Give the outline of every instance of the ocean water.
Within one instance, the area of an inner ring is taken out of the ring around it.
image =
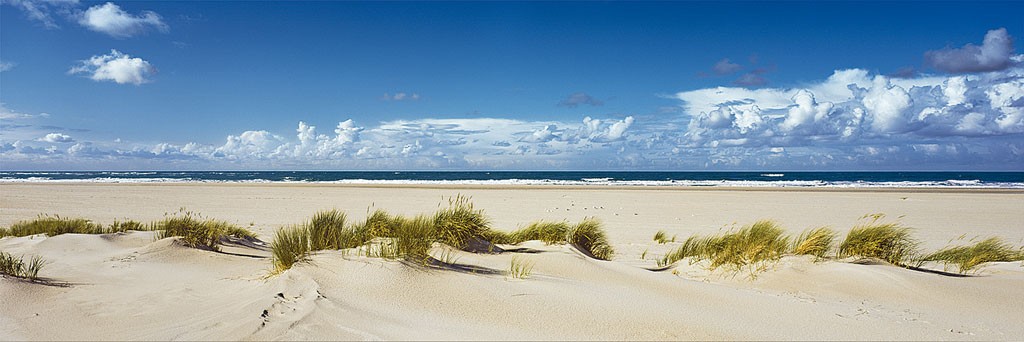
[[[661,186],[760,187],[832,187],[981,188],[1024,188],[1024,172],[639,172],[617,171],[580,171],[564,172],[542,171],[443,172],[427,171],[66,171],[0,171],[0,182],[87,182],[110,183],[173,182],[286,182],[364,184],[464,184],[501,185],[505,184],[544,185]]]

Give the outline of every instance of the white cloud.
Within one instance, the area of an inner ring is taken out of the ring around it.
[[[968,88],[966,82],[967,78],[963,75],[958,77],[952,77],[947,80],[946,81],[943,88],[943,93],[947,99],[947,106],[954,106],[963,104],[967,101],[966,94]]]
[[[999,111],[1000,115],[997,117],[996,122],[1000,130],[1011,132],[1024,132],[1024,78],[1018,78],[997,84],[989,89],[987,89],[985,93],[990,103],[990,108]]]
[[[564,165],[582,153],[619,155],[636,120],[631,116],[620,120],[612,119],[599,120],[588,118],[581,123],[555,122],[537,122],[489,118],[467,119],[426,119],[383,122],[374,127],[361,127],[351,120],[339,121],[333,135],[318,133],[316,127],[300,121],[293,138],[277,135],[265,130],[254,130],[228,136],[222,145],[216,146],[189,143],[184,146],[168,143],[137,147],[131,150],[102,151],[85,145],[68,149],[68,154],[95,157],[102,155],[123,158],[171,158],[175,160],[205,160],[209,162],[263,167],[297,165],[322,165],[326,167],[369,168],[504,167],[550,165]],[[608,163],[616,158],[606,157],[600,160]],[[518,159],[507,157],[519,153]]]
[[[120,38],[126,38],[146,32],[149,28],[153,28],[162,32],[168,31],[168,27],[157,13],[150,11],[144,11],[139,15],[133,15],[124,11],[118,5],[108,2],[107,3],[90,7],[85,12],[81,13],[78,19],[79,24],[91,30],[107,34],[113,37]]]
[[[16,63],[10,62],[0,61],[0,72],[3,72],[8,71],[12,69],[16,66]]]
[[[945,77],[926,75],[898,80],[859,69],[838,70],[825,80],[807,84],[799,88],[775,88],[751,89],[720,87],[677,93],[674,98],[681,99],[684,116],[689,122],[682,134],[681,143],[692,148],[707,147],[740,146],[751,148],[768,145],[787,146],[836,146],[849,151],[850,146],[887,141],[897,145],[922,139],[950,139],[954,137],[1001,136],[1024,133],[1024,69],[1018,66],[996,73]]]
[[[800,127],[805,127],[824,120],[833,108],[833,104],[829,102],[819,104],[815,100],[814,94],[806,90],[800,90],[793,96],[792,100],[795,105],[790,107],[784,121],[779,126],[786,131],[792,131]]]
[[[635,120],[633,116],[628,116],[622,120],[613,122],[604,130],[590,136],[590,140],[598,142],[604,142],[619,141],[624,139],[626,132],[634,122]]]
[[[541,142],[547,142],[559,138],[558,133],[559,135],[558,129],[556,125],[550,124],[552,125],[547,125],[528,134],[519,139],[519,141],[526,142],[532,142],[536,143]]]
[[[60,27],[53,18],[53,12],[62,13],[68,13],[71,7],[78,4],[78,0],[0,0],[0,4],[7,4],[18,8],[30,19],[38,22],[48,29],[56,29]]]
[[[52,143],[67,143],[74,142],[74,139],[68,135],[60,133],[49,133],[44,136],[39,140],[42,141]]]
[[[872,127],[876,131],[885,133],[898,132],[904,130],[908,123],[908,110],[913,103],[909,95],[902,87],[891,85],[889,81],[886,77],[880,75],[875,77],[872,86],[864,97],[862,102],[869,114],[873,116]]]
[[[86,74],[91,79],[95,81],[112,81],[119,84],[130,84],[139,85],[149,82],[149,77],[155,73],[155,69],[148,61],[122,53],[116,50],[111,50],[111,54],[94,56],[87,60],[81,61],[79,65],[71,68],[68,72],[70,74]]]

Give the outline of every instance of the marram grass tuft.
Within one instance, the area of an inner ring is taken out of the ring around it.
[[[898,266],[906,267],[915,262],[918,255],[918,248],[919,242],[911,237],[911,229],[903,226],[899,222],[885,223],[878,222],[885,216],[880,214],[865,216],[873,219],[869,222],[855,226],[840,245],[837,255],[840,258],[855,256],[869,258],[877,258]]]
[[[610,260],[614,255],[614,249],[610,244],[603,229],[600,221],[593,217],[587,218],[569,229],[566,235],[566,241],[580,250],[597,259],[606,260]]]
[[[191,212],[182,210],[179,215],[175,215],[153,224],[152,229],[162,231],[157,235],[160,239],[171,237],[181,237],[183,242],[187,245],[194,248],[203,248],[218,251],[220,241],[227,237],[254,239],[255,234],[245,229],[224,221],[209,219],[204,219]]]
[[[27,279],[34,281],[39,279],[38,275],[41,269],[48,263],[39,256],[33,256],[26,262],[23,257],[16,257],[9,253],[0,251],[0,274]]]
[[[828,253],[832,250],[834,241],[837,235],[834,231],[826,227],[820,227],[803,232],[794,242],[792,253],[796,255],[812,255],[820,259],[825,258]]]
[[[682,245],[667,254],[658,262],[660,266],[666,266],[690,257],[694,262],[704,260],[709,261],[711,270],[724,266],[732,270],[737,271],[749,266],[752,273],[763,270],[767,267],[767,263],[777,261],[788,251],[789,239],[783,234],[783,230],[775,222],[767,220],[760,220],[749,226],[744,227],[735,232],[706,237],[693,236],[684,241]]]
[[[433,225],[436,229],[437,239],[441,242],[460,249],[466,248],[472,240],[477,239],[485,240],[490,234],[490,220],[484,215],[483,210],[475,209],[468,196],[459,195],[448,199],[448,207],[439,210],[433,217]]]
[[[1008,243],[997,237],[992,237],[969,246],[964,246],[948,247],[923,257],[921,261],[935,261],[944,263],[946,265],[956,265],[959,272],[963,274],[970,272],[982,264],[989,262],[1012,261],[1024,260],[1024,254],[1020,250],[1016,250]]]

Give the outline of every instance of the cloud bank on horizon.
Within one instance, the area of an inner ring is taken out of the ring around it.
[[[1024,55],[1014,54],[1013,39],[1005,28],[987,31],[980,45],[969,44],[923,52],[924,61],[939,74],[882,75],[865,68],[839,69],[815,81],[792,87],[767,87],[766,67],[745,71],[743,66],[726,58],[708,67],[715,76],[738,75],[733,85],[681,91],[664,96],[677,102],[676,109],[657,114],[581,114],[578,119],[455,118],[442,116],[363,123],[343,116],[325,130],[299,117],[294,132],[257,127],[241,132],[224,132],[223,141],[103,141],[90,138],[90,132],[51,125],[48,113],[21,113],[0,102],[0,169],[579,169],[786,169],[803,170],[894,169],[1024,169]],[[78,1],[50,1],[4,0],[47,28],[59,27],[51,12],[63,9],[66,16],[83,27],[121,40],[154,31],[166,32],[170,29],[159,14],[147,10],[134,15],[109,2],[82,10],[71,9]],[[148,61],[111,48],[110,54],[100,54],[72,63],[66,73],[101,82],[145,87],[156,79],[156,68]],[[606,101],[577,90],[553,106],[589,110],[604,106]],[[383,102],[416,102],[422,98],[418,92],[384,93]],[[1,70],[9,70],[17,65],[4,61]]]

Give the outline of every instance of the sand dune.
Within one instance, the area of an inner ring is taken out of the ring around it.
[[[224,247],[221,253],[189,248],[172,239],[157,240],[154,232],[133,232],[121,234],[14,237],[0,238],[0,251],[41,255],[51,262],[41,273],[52,285],[42,285],[11,278],[0,279],[0,340],[102,339],[161,340],[452,339],[491,340],[520,339],[677,340],[681,339],[776,340],[781,339],[846,340],[1015,340],[1024,335],[1020,307],[1024,306],[1024,266],[1019,262],[989,264],[972,277],[953,277],[879,264],[859,264],[843,261],[814,262],[812,257],[788,256],[756,278],[681,262],[676,268],[655,272],[653,259],[673,247],[650,241],[659,228],[684,238],[691,232],[712,233],[734,221],[744,225],[754,218],[774,217],[795,232],[817,224],[833,224],[843,233],[863,211],[876,209],[903,216],[919,230],[915,233],[931,247],[973,230],[950,227],[970,220],[980,233],[995,232],[1018,245],[1022,237],[1019,208],[1014,214],[985,214],[1021,204],[1022,194],[839,192],[710,192],[615,190],[436,189],[192,186],[2,186],[0,226],[44,212],[84,216],[103,222],[125,216],[148,221],[182,205],[214,217],[254,226],[265,240],[281,225],[299,222],[322,208],[364,208],[370,202],[403,214],[435,210],[441,194],[468,193],[494,218],[495,225],[509,229],[537,218],[574,220],[585,215],[604,219],[612,242],[620,252],[612,261],[594,260],[567,246],[530,241],[521,246],[536,253],[454,254],[462,270],[420,267],[343,251],[325,251],[281,274],[268,278],[271,266],[265,250],[241,246]],[[536,263],[529,279],[510,279],[505,274],[514,255]],[[67,195],[46,202],[47,187],[61,188]],[[940,217],[916,217],[945,211],[959,214]],[[817,205],[816,211],[795,210],[802,204]],[[973,200],[971,206],[950,207],[966,198]],[[81,200],[92,196],[104,198],[93,202]],[[362,209],[349,210],[357,219]],[[926,202],[903,206],[909,200]]]

